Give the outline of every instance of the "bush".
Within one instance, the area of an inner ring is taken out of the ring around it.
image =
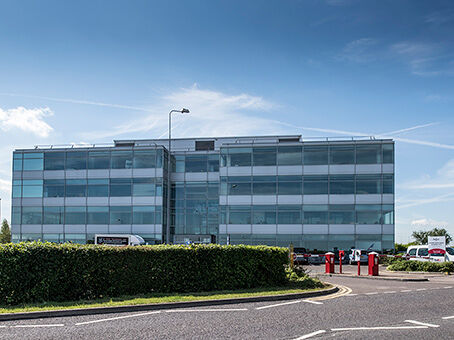
[[[287,279],[290,284],[294,285],[298,288],[303,289],[308,289],[321,288],[325,286],[319,279],[310,277],[301,266],[292,268],[286,267],[286,273]]]
[[[282,285],[286,283],[285,266],[288,262],[288,250],[284,248],[261,246],[231,246],[209,245],[187,246],[167,245],[132,247],[120,247],[32,242],[26,243],[0,245],[0,304],[15,304],[28,302],[63,301],[150,293],[189,292],[238,289]]]
[[[446,272],[450,273],[454,272],[454,262],[444,262],[440,263],[432,262],[410,261],[401,260],[387,267],[389,270],[396,271],[413,271],[436,272]]]

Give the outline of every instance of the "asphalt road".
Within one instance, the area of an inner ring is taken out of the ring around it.
[[[334,337],[338,339],[408,339],[454,339],[454,277],[435,277],[429,282],[411,282],[387,281],[332,277],[325,280],[345,287],[342,294],[305,300],[297,300],[277,302],[250,303],[211,307],[144,312],[14,321],[0,323],[0,339],[175,339],[223,339],[227,338],[242,339],[325,339]]]

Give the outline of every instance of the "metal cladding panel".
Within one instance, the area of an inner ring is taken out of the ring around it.
[[[144,196],[142,197],[133,197],[132,200],[133,205],[155,205],[155,197],[153,196],[147,197],[149,196]]]
[[[160,224],[156,224],[155,227],[155,232],[159,234],[160,234],[164,231],[162,230],[163,228],[164,227]]]
[[[228,225],[227,226],[227,233],[232,234],[251,234],[251,225],[248,224],[244,225],[238,225],[230,224]]]
[[[12,175],[12,179],[21,179],[22,177],[22,171],[13,171]]]
[[[86,226],[84,225],[69,225],[69,224],[64,226],[64,232],[67,233],[86,233]]]
[[[303,195],[303,204],[328,204],[328,195]]]
[[[185,180],[188,181],[207,181],[208,177],[207,173],[206,172],[203,172],[199,173],[185,173]]]
[[[140,169],[133,169],[132,172],[132,177],[155,177],[156,175],[156,169],[154,168],[144,168]]]
[[[87,233],[108,233],[108,225],[94,225],[88,224],[87,227]]]
[[[383,194],[382,197],[383,204],[394,204],[394,194]]]
[[[277,196],[275,195],[255,195],[253,196],[252,197],[252,204],[257,205],[277,204]]]
[[[11,225],[11,233],[15,234],[19,234],[20,232],[20,225]]]
[[[109,204],[109,198],[107,197],[88,197],[87,200],[87,205],[90,206],[108,206]]]
[[[248,176],[252,174],[252,167],[248,166],[240,166],[236,167],[226,167],[228,176]]]
[[[360,224],[356,225],[356,234],[381,234],[382,232],[382,225],[378,224],[364,225],[358,225]]]
[[[277,230],[277,226],[275,224],[271,225],[267,224],[255,224],[253,225],[252,226],[252,234],[276,234]]]
[[[304,165],[303,168],[303,173],[306,174],[328,174],[329,167],[327,166],[329,165]]]
[[[109,233],[116,233],[127,234],[131,234],[131,225],[109,225]]]
[[[331,224],[330,226],[329,224],[329,234],[354,234],[355,232],[355,225],[351,224],[341,224],[335,225]]]
[[[45,179],[64,179],[65,177],[65,171],[63,170],[46,170],[43,172],[44,178]]]
[[[226,205],[227,203],[227,196],[223,195],[220,195],[219,198],[219,205]]]
[[[382,225],[382,234],[391,234],[393,235],[395,231],[395,226],[393,225]]]
[[[226,196],[227,198],[227,204],[230,205],[251,205],[252,203],[252,196],[248,195],[232,195],[230,196]]]
[[[280,175],[302,175],[303,173],[303,169],[302,165],[296,165],[282,166],[282,165],[277,167],[277,174]]]
[[[132,176],[132,169],[111,169],[110,172],[110,177],[113,178],[131,178]]]
[[[252,168],[252,174],[255,175],[277,175],[277,167],[275,166],[255,166],[253,167]]]
[[[67,170],[65,174],[67,179],[82,179],[87,178],[87,170]]]
[[[356,203],[359,204],[381,204],[382,202],[382,195],[378,194],[363,194],[359,195],[356,195]]]
[[[43,233],[63,233],[64,227],[63,229],[63,225],[54,224],[51,224],[47,225],[42,225]]]
[[[128,197],[110,197],[109,203],[111,204],[109,205],[131,205],[132,203],[132,197],[130,196],[126,196]]]
[[[301,235],[302,233],[302,225],[300,224],[281,224],[277,225],[277,234],[286,234]]]
[[[141,225],[132,225],[131,231],[132,229],[132,234],[136,234],[140,233],[147,234],[154,234],[155,232],[155,225],[148,224],[145,224]]]
[[[21,206],[21,198],[13,198],[11,202],[12,206]]]
[[[22,178],[25,179],[43,179],[43,171],[23,171],[22,174]]]
[[[22,198],[22,206],[41,206],[43,205],[43,201],[42,198]]]
[[[355,165],[345,164],[341,165],[330,165],[329,168],[329,173],[332,174],[354,174],[355,172]]]
[[[219,172],[208,172],[208,181],[219,181],[220,179]]]
[[[171,180],[174,181],[184,181],[185,177],[185,173],[171,173]]]
[[[110,171],[107,169],[97,169],[95,170],[88,170],[87,177],[90,178],[109,178]]]
[[[277,198],[277,203],[280,204],[302,204],[303,197],[300,195],[278,195]]]
[[[82,206],[86,205],[87,200],[86,197],[66,197],[65,200],[65,205],[70,206]]]
[[[321,224],[317,225],[303,225],[303,234],[328,234],[328,225],[324,224]]]
[[[28,225],[22,224],[21,228],[21,232],[24,233],[41,233],[42,227],[42,225]]]
[[[329,202],[332,204],[354,204],[355,200],[355,195],[351,194],[339,195],[335,194],[331,194],[329,197]]]
[[[225,167],[220,167],[219,172],[220,176],[227,176],[227,168]]]
[[[394,164],[382,164],[382,167],[383,173],[394,173]]]
[[[65,198],[63,197],[57,197],[53,198],[43,198],[43,205],[46,206],[63,206],[65,202]]]
[[[357,164],[356,167],[356,173],[359,174],[377,173],[381,173],[382,170],[381,165],[382,164]]]
[[[161,168],[157,168],[156,171],[156,175],[154,176],[159,177],[163,177],[163,169]]]
[[[227,225],[223,224],[220,224],[219,227],[219,233],[222,234],[226,234],[227,232]]]
[[[162,196],[157,196],[155,199],[155,204],[156,206],[160,206],[164,205],[162,203],[163,199]]]

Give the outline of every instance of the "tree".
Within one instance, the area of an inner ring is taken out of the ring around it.
[[[428,242],[428,236],[445,236],[446,238],[446,244],[449,244],[452,240],[452,236],[448,233],[446,229],[442,228],[435,228],[429,231],[422,231],[424,230],[418,231],[413,231],[412,236],[418,244],[427,244]]]
[[[0,237],[0,243],[10,243],[11,241],[11,233],[9,225],[7,220],[5,218],[2,223]]]

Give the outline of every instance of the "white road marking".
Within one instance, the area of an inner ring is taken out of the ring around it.
[[[428,289],[425,288],[419,288],[421,289],[416,289],[416,291],[424,291]]]
[[[334,328],[330,330],[333,331],[345,331],[364,330],[384,330],[403,329],[426,329],[429,327],[425,326],[381,326],[379,327],[362,327],[342,328]]]
[[[323,330],[318,330],[320,331],[317,331],[310,333],[307,334],[302,336],[295,339],[293,340],[300,340],[307,339],[314,336],[325,333],[327,331]]]
[[[405,320],[405,322],[412,323],[418,325],[430,327],[436,328],[440,326],[438,325],[426,323],[421,322],[413,320]]]
[[[16,325],[11,327],[20,328],[26,328],[43,327],[62,327],[65,325],[63,324],[38,324],[34,325]]]
[[[452,288],[452,286],[451,286],[447,286],[442,288],[447,289]]]
[[[74,324],[77,325],[75,326],[89,324],[93,323],[97,323],[101,322],[110,321],[127,318],[142,316],[146,315],[157,314],[161,312],[159,311],[154,311],[152,312],[142,313],[138,314],[122,316],[118,317],[109,318],[105,319],[101,319],[90,321],[82,322]]]
[[[355,296],[359,295],[357,294],[352,293],[354,294],[349,294],[343,296]]]
[[[449,319],[454,319],[454,316],[449,316],[447,317],[443,317],[441,318],[446,320]]]
[[[375,295],[379,293],[377,292],[368,292],[370,293],[365,293],[365,295]]]
[[[0,326],[0,328],[6,328],[8,326]]]
[[[192,312],[220,312],[239,311],[246,311],[249,309],[245,308],[239,308],[235,309],[182,309],[168,310],[165,312],[169,313],[173,313]]]
[[[306,300],[303,300],[303,302],[311,303],[314,304],[318,304],[319,305],[324,303],[317,301]]]
[[[413,291],[408,289],[406,290],[401,290],[401,292],[409,292]]]
[[[256,310],[260,310],[263,309],[276,307],[280,306],[294,304],[299,303],[302,301],[300,300],[295,300],[297,301],[292,301],[284,303],[275,304],[273,305],[268,305],[255,308]]]
[[[396,293],[396,291],[385,291],[384,294],[389,294]]]

